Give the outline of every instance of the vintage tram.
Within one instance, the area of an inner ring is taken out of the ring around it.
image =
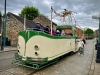
[[[54,35],[48,34],[42,31],[28,30],[22,30],[24,31],[20,31],[18,35],[18,51],[15,55],[15,61],[14,59],[13,64],[16,64],[28,67],[35,69],[40,69],[44,67],[54,63],[58,61],[60,57],[70,52],[77,52],[79,48],[78,47],[77,40],[79,39],[77,38],[73,35],[60,36],[56,36]],[[68,25],[63,25],[65,26],[59,26],[56,28],[60,29],[61,33],[62,32],[61,30],[65,28],[66,29],[72,29],[72,26]]]

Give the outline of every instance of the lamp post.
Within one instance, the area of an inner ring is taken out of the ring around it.
[[[2,31],[3,29],[2,34],[2,36],[1,41],[2,39],[1,43],[2,41],[1,46],[1,50],[4,50],[4,46],[6,46],[6,0],[5,0],[4,5],[4,15],[2,17],[2,23],[3,21],[2,26]]]
[[[3,40],[3,46],[6,46],[6,0],[5,0],[4,7],[5,5],[4,12],[4,40],[3,38],[4,42]]]
[[[92,15],[92,19],[99,19],[99,31],[98,38],[97,49],[97,53],[96,62],[99,63],[100,63],[100,11],[99,13],[99,17],[93,16]]]
[[[3,41],[4,34],[3,36],[4,32],[4,29],[3,31],[4,27],[4,16],[0,17],[2,18],[2,22],[1,33],[1,50],[4,50],[3,42],[4,40]]]

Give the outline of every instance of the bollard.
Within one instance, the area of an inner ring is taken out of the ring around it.
[[[97,44],[95,44],[95,50],[97,50]]]
[[[97,46],[97,53],[96,62],[99,63],[100,63],[100,43],[98,43]]]

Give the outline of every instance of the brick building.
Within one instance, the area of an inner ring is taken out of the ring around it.
[[[76,35],[80,37],[82,37],[83,36],[82,31],[80,28],[76,27]]]
[[[83,36],[82,31],[80,28],[76,27],[76,34],[78,37],[82,37]],[[64,30],[66,34],[67,32],[67,34],[70,33],[75,33],[75,31],[73,31],[70,29],[66,29]]]
[[[76,33],[75,30],[73,32],[73,26],[69,25],[65,25],[61,26],[57,26],[58,31],[61,27],[61,30],[63,30],[67,36],[69,34],[74,34],[78,36],[78,37],[82,37],[83,36],[82,31],[80,28],[76,27]]]
[[[95,30],[94,33],[95,36],[98,36],[99,32],[99,30]]]

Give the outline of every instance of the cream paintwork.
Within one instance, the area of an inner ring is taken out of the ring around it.
[[[26,44],[26,51],[25,56],[35,58],[44,58],[48,57],[48,60],[52,60],[67,53],[71,51],[75,52],[75,40],[73,39],[52,39],[42,36],[34,36],[28,40]],[[39,50],[35,50],[34,46],[37,45],[39,46]],[[36,57],[35,52],[39,53],[38,54]],[[25,50],[20,51],[22,52],[23,55],[23,51]],[[21,42],[23,41],[21,40],[20,40]],[[23,47],[22,49],[24,49]],[[23,45],[24,47],[24,44]]]
[[[22,36],[18,36],[18,40],[19,48],[18,49],[20,53],[19,54],[24,57],[25,47],[25,41],[23,37]]]

